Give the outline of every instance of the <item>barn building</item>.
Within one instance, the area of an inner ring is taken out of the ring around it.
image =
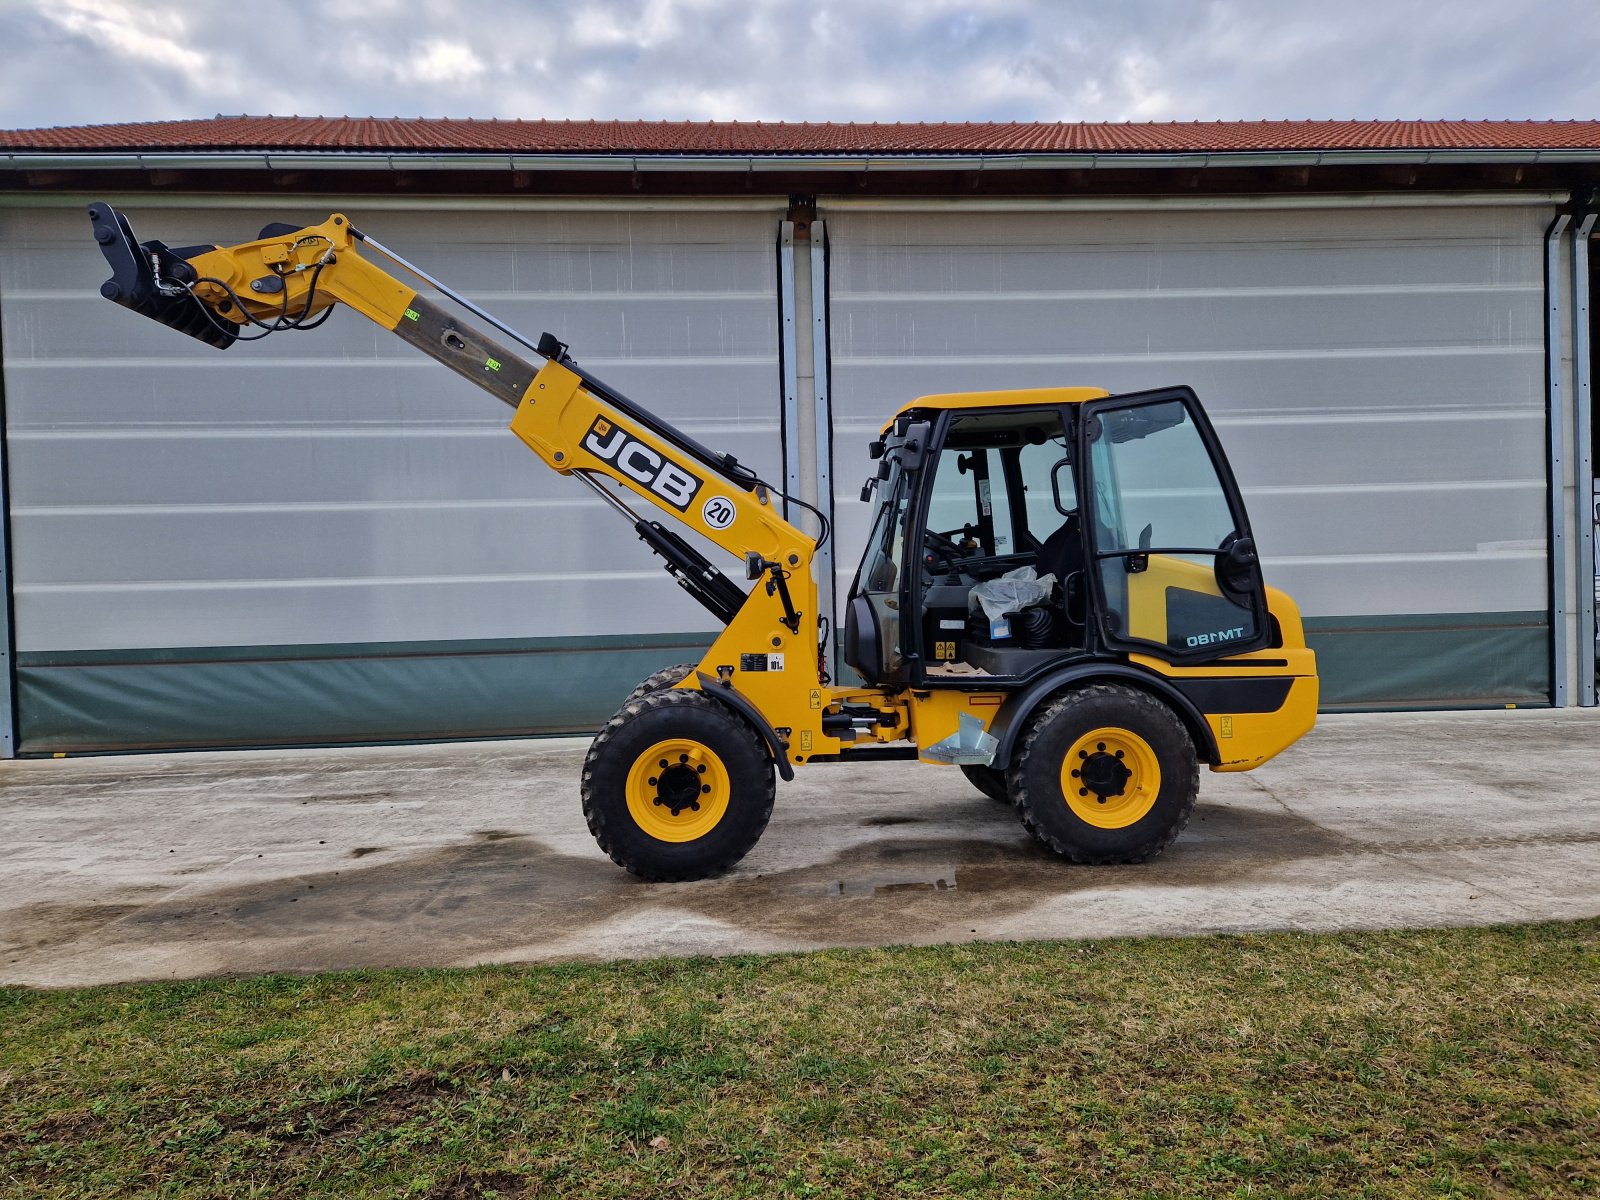
[[[1190,383],[1211,411],[1247,497],[1269,580],[1297,597],[1319,656],[1326,709],[1594,704],[1593,269],[1588,247],[1600,205],[1600,122],[1270,122],[1126,125],[874,125],[219,117],[207,120],[0,132],[0,353],[4,366],[4,754],[362,742],[593,730],[638,677],[709,645],[708,619],[594,496],[542,468],[506,430],[503,407],[350,312],[317,332],[219,352],[106,304],[84,205],[106,199],[129,214],[139,236],[179,245],[247,241],[267,222],[317,223],[336,210],[527,334],[556,333],[585,366],[691,433],[831,509],[838,529],[827,562],[836,597],[847,592],[865,532],[866,444],[893,409],[920,393],[1062,384],[1130,391]]]

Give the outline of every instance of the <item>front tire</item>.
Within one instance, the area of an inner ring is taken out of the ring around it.
[[[645,880],[664,882],[696,880],[718,874],[737,863],[756,844],[770,817],[775,796],[774,768],[760,739],[741,717],[699,691],[667,688],[632,701],[611,718],[590,747],[582,778],[583,811],[592,835],[614,862]]]
[[[1198,794],[1198,761],[1189,731],[1172,710],[1149,694],[1121,685],[1097,684],[1074,690],[1050,703],[1036,716],[1006,777],[1024,825],[1049,847],[1072,862],[1087,864],[1140,863],[1157,855],[1175,840],[1189,822]]]

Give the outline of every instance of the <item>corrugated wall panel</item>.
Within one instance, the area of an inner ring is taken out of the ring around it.
[[[885,417],[907,398],[928,392],[1083,384],[1119,393],[1189,382],[1209,407],[1246,494],[1270,581],[1296,596],[1330,659],[1331,704],[1536,701],[1548,688],[1542,255],[1547,206],[1520,207],[1342,208],[1262,211],[998,212],[828,210],[836,462],[842,546],[860,545],[866,514],[854,491],[871,469],[863,446]],[[1498,644],[1495,670],[1476,669],[1477,626],[1454,615],[1486,616],[1517,633]]]
[[[79,210],[0,210],[0,310],[4,331],[17,642],[27,692],[29,671],[71,671],[72,653],[125,651],[129,662],[167,662],[176,648],[253,648],[338,645],[345,656],[366,645],[431,647],[467,639],[561,649],[568,673],[573,646],[625,636],[675,643],[712,623],[606,509],[579,487],[548,472],[506,429],[509,410],[353,313],[338,312],[324,328],[218,352],[108,304],[96,294],[106,272]],[[361,223],[372,233],[528,334],[556,332],[584,365],[701,440],[773,475],[780,470],[774,215],[755,211],[598,211],[441,213],[384,211]],[[138,235],[180,244],[245,241],[266,221],[317,222],[326,209],[150,209],[130,205]],[[598,689],[578,723],[604,715],[614,680],[597,671]],[[70,741],[69,731],[35,728],[35,748]],[[250,685],[266,710],[270,665]],[[348,736],[372,736],[369,721],[350,718]],[[265,740],[302,740],[304,729],[273,735],[265,721]],[[437,728],[461,733],[457,717],[441,712]],[[158,720],[138,744],[162,743]],[[318,698],[321,711],[338,711],[338,695]]]

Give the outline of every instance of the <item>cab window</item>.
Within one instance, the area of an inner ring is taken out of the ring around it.
[[[1101,606],[1101,631],[1109,645],[1130,649],[1156,647],[1168,658],[1208,658],[1261,647],[1271,636],[1258,564],[1238,496],[1188,400],[1167,394],[1147,400],[1130,397],[1092,407],[1083,431],[1088,448],[1096,588]]]
[[[962,557],[990,557],[1013,553],[1016,548],[1006,479],[998,449],[982,446],[959,449],[960,430],[953,429],[945,452],[940,456],[930,493],[926,524],[928,540]]]
[[[975,674],[1006,678],[1026,674],[1084,645],[1085,560],[1072,456],[1063,409],[1037,407],[972,411],[951,415],[930,468],[933,472],[921,529],[920,586],[914,589],[921,634],[921,656],[928,677]],[[999,578],[1027,567],[1033,579],[1017,585]],[[1015,609],[985,610],[983,597],[1015,604]]]

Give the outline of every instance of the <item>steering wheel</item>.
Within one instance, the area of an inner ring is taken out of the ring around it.
[[[964,526],[948,531],[936,531],[928,528],[924,533],[924,548],[929,558],[952,566],[963,559],[970,556],[969,550],[956,540],[956,535],[970,536],[970,527]]]

